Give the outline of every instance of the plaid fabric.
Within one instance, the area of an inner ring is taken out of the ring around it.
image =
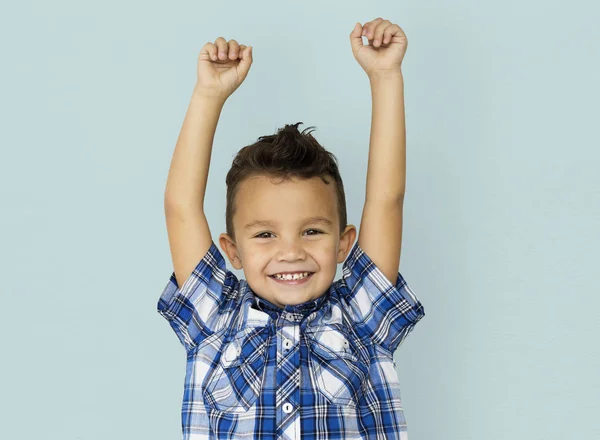
[[[400,274],[393,286],[356,242],[343,266],[343,276],[332,284],[326,294],[315,300],[298,305],[288,305],[282,309],[255,295],[244,279],[239,280],[226,267],[224,259],[214,242],[180,289],[173,272],[158,302],[158,312],[168,321],[186,350],[187,362],[182,409],[183,440],[220,439],[298,440],[303,439],[354,439],[407,440],[407,430],[393,354],[424,314],[423,307]]]

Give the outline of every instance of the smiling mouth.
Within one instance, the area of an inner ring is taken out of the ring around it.
[[[295,285],[302,284],[306,282],[311,279],[314,274],[313,272],[307,272],[310,273],[306,277],[298,279],[282,279],[278,278],[274,275],[270,275],[269,278],[270,278],[281,284],[288,285]]]

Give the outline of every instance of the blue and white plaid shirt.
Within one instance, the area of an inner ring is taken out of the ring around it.
[[[245,280],[227,270],[224,258],[214,243],[179,290],[174,271],[158,302],[158,312],[168,320],[186,350],[187,362],[182,409],[183,440],[220,439],[298,440],[303,439],[350,439],[407,440],[407,430],[393,354],[424,314],[423,306],[399,273],[396,285],[392,285],[356,242],[343,265],[343,277],[332,284],[326,294],[315,300],[297,305],[287,305],[282,309],[255,295]]]

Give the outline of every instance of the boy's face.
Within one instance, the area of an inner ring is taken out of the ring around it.
[[[356,239],[356,228],[350,224],[340,236],[335,183],[330,177],[330,184],[325,184],[320,177],[287,180],[281,183],[274,183],[266,176],[252,176],[240,183],[236,197],[236,212],[233,219],[236,241],[224,233],[219,236],[220,245],[235,269],[243,269],[245,278],[252,290],[259,296],[282,308],[289,304],[294,305],[315,299],[325,294],[334,279],[338,263],[343,263]],[[312,272],[302,283],[292,284],[278,281],[272,276],[277,273],[299,272]],[[312,217],[321,217],[324,221],[308,220]],[[250,224],[265,220],[268,224]]]

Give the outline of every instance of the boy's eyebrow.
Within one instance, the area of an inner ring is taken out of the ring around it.
[[[315,223],[319,223],[324,224],[328,226],[333,226],[332,222],[328,218],[320,216],[315,216],[304,219],[302,224]],[[245,225],[243,229],[249,229],[257,226],[274,227],[274,223],[270,221],[264,220],[256,220],[252,222]]]

